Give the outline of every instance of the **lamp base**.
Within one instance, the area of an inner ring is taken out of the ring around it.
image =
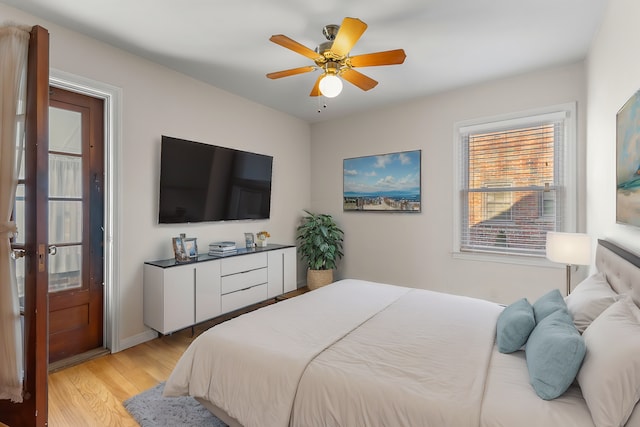
[[[567,264],[566,267],[566,293],[567,297],[570,293],[571,291],[571,265]]]

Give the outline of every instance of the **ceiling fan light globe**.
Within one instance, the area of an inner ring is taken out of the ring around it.
[[[319,84],[319,89],[322,94],[323,95],[328,98],[333,98],[340,94],[342,90],[343,86],[341,79],[334,75],[327,75],[323,77]]]

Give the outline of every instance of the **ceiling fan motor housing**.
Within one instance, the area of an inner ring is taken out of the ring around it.
[[[339,25],[333,24],[329,24],[324,27],[322,32],[324,36],[325,36],[327,40],[331,41],[335,40],[335,38],[337,34],[340,27]]]

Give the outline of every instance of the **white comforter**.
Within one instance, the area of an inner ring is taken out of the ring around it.
[[[412,290],[315,358],[308,366],[300,382],[292,416],[292,426],[368,426],[478,426],[486,376],[494,341],[496,320],[502,308],[495,303],[421,290]]]
[[[350,280],[321,288],[313,292],[247,314],[216,326],[197,338],[182,356],[167,382],[164,391],[165,396],[189,395],[206,399],[219,407],[246,427],[259,426],[275,427],[288,425],[299,380],[309,362],[317,355],[410,290],[406,288]]]

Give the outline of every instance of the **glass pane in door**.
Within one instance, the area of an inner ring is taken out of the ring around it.
[[[18,232],[14,237],[14,246],[23,247],[25,243],[25,184],[18,184],[16,190],[14,210],[13,214],[15,223],[16,223]],[[24,258],[17,258],[15,265],[15,269],[18,291],[18,296],[22,302],[24,295],[25,265]],[[20,175],[25,175],[22,171]]]
[[[49,244],[58,246],[65,244],[78,243],[82,241],[82,202],[77,200],[49,200]]]
[[[74,198],[78,199],[82,197],[82,158],[77,156],[49,153],[49,198]]]
[[[14,244],[20,245],[24,245],[25,241],[24,231],[25,229],[25,184],[18,184],[16,188],[15,202],[14,211],[14,220],[16,224],[18,233],[14,237]]]
[[[57,254],[49,257],[49,292],[57,292],[67,290],[80,288],[82,286],[81,277],[81,271],[82,249],[81,245],[57,247]]]
[[[24,249],[25,241],[25,157],[24,134],[24,123],[19,121],[19,130],[17,133],[19,139],[16,143],[16,156],[19,160],[18,171],[18,183],[16,188],[14,209],[13,214],[13,220],[16,224],[17,228],[17,232],[14,236],[12,242],[12,250],[17,250]],[[25,271],[25,259],[18,257],[15,261],[14,266],[19,302],[21,309],[24,307]],[[14,251],[14,256],[18,253]]]
[[[82,138],[81,113],[60,108],[50,107],[49,110],[49,150],[55,152],[59,152],[75,154],[82,154]]]
[[[56,253],[49,256],[49,291],[54,292],[82,288],[82,235],[83,231],[82,170],[82,115],[78,112],[50,107],[49,173],[49,246],[56,246]]]
[[[25,263],[24,258],[19,258],[15,260],[15,271],[18,291],[18,295],[20,303],[20,307],[24,307],[24,298],[25,292],[24,294],[25,282]]]

